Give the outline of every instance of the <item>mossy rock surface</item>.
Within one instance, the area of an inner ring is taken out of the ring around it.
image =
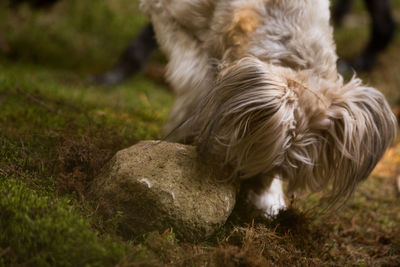
[[[149,231],[172,229],[181,239],[190,240],[201,240],[211,235],[223,225],[231,213],[235,203],[237,188],[237,184],[226,180],[228,174],[219,168],[203,162],[198,156],[194,147],[180,144],[154,141],[143,141],[136,145],[118,152],[95,181],[91,188],[91,197],[104,215],[111,218],[119,214],[119,228],[122,235],[128,239],[135,238]]]

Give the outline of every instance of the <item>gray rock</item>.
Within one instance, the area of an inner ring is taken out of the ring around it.
[[[102,214],[109,218],[114,218],[117,214],[121,216],[118,220],[120,233],[127,239],[135,238],[150,231],[172,229],[179,238],[193,241],[203,239],[211,235],[223,225],[234,207],[238,185],[231,181],[225,181],[229,174],[210,164],[206,164],[200,160],[194,147],[180,144],[155,141],[142,141],[136,145],[118,152],[95,180],[90,191],[91,198]]]

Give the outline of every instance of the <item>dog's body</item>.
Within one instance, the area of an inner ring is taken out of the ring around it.
[[[371,31],[370,38],[367,45],[359,55],[350,61],[342,60],[339,63],[339,67],[343,73],[347,73],[353,69],[357,71],[369,71],[374,67],[378,54],[382,52],[390,43],[393,39],[396,29],[396,24],[392,13],[391,0],[364,0],[366,6],[372,22],[370,27]],[[150,22],[143,29],[124,50],[115,66],[103,74],[91,77],[93,81],[104,85],[111,85],[123,82],[125,80],[142,69],[153,51],[157,48],[157,44],[154,38],[154,31]],[[343,19],[350,9],[353,0],[339,0],[332,2],[336,3],[333,9],[333,21],[336,26],[340,26]]]
[[[329,0],[142,0],[141,9],[150,16],[160,46],[169,58],[167,78],[177,94],[166,128],[169,140],[181,142],[195,142],[203,155],[215,157],[231,167],[236,175],[245,180],[251,179],[253,186],[249,193],[249,197],[255,205],[270,215],[285,207],[280,179],[288,180],[288,190],[309,188],[315,192],[331,188],[327,196],[331,202],[350,195],[357,183],[367,177],[388,146],[393,142],[396,132],[396,121],[384,97],[376,89],[362,86],[358,79],[353,79],[349,84],[344,84],[336,69],[337,58],[330,25]]]

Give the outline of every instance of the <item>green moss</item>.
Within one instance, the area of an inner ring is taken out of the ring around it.
[[[9,248],[7,253],[0,259],[0,263],[4,265],[17,264],[27,264],[31,266],[108,266],[116,264],[128,250],[129,246],[106,238],[100,238],[97,233],[91,230],[88,222],[77,211],[67,198],[57,199],[49,195],[43,194],[28,188],[24,183],[14,179],[2,179],[0,183],[0,226],[1,230],[0,237],[0,248],[5,249]]]
[[[120,52],[146,21],[145,17],[138,11],[138,0],[121,0],[117,1],[97,0],[95,5],[90,1],[60,1],[49,9],[39,10],[32,10],[26,5],[21,5],[16,8],[11,9],[7,7],[3,0],[0,4],[0,15],[2,19],[0,26],[1,38],[5,39],[5,45],[0,46],[0,53],[2,49],[8,56],[33,62],[37,62],[58,68],[62,67],[77,70],[97,70],[102,69],[116,59]]]

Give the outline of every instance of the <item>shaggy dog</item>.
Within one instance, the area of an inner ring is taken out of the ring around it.
[[[299,189],[309,189],[313,191],[324,191],[329,202],[334,204],[350,196],[357,184],[368,176],[389,145],[394,141],[396,134],[396,120],[383,95],[375,89],[364,85],[355,77],[346,85],[336,69],[337,57],[330,24],[329,0],[141,0],[141,8],[151,19],[160,46],[169,58],[167,69],[167,78],[177,94],[165,129],[168,140],[196,144],[201,155],[214,158],[223,165],[228,165],[236,177],[250,182],[249,199],[268,216],[277,214],[285,205],[282,189],[282,180],[287,181],[289,192]]]

